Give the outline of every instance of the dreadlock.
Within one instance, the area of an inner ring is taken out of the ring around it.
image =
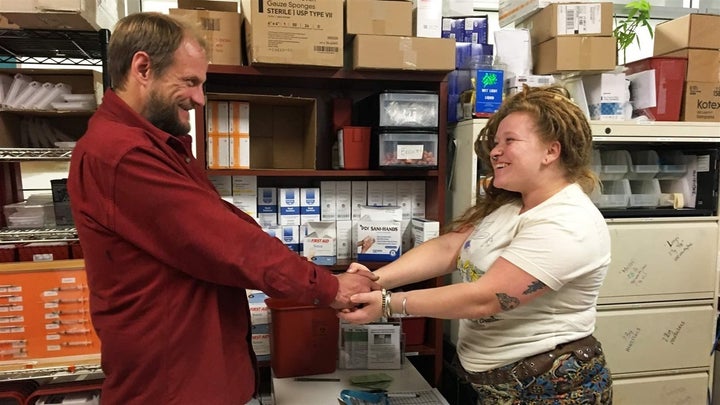
[[[534,118],[536,131],[544,142],[559,142],[561,146],[560,162],[566,171],[566,177],[569,182],[579,184],[586,194],[590,194],[598,184],[598,178],[590,168],[592,153],[592,136],[590,126],[583,112],[572,102],[566,89],[560,86],[532,87],[524,85],[522,91],[505,100],[497,112],[490,117],[486,125],[481,131],[474,145],[475,152],[486,167],[492,167],[490,152],[494,146],[494,137],[501,121],[509,115],[516,112],[527,112]],[[492,179],[488,179],[478,186],[478,193],[475,206],[471,207],[450,225],[451,230],[459,230],[475,224],[504,204],[521,199],[520,193],[494,187]]]

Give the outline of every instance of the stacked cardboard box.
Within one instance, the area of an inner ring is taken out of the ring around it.
[[[538,75],[562,73],[576,71],[604,71],[613,70],[616,65],[616,42],[612,34],[613,3],[575,3],[549,4],[545,8],[516,24],[517,28],[529,29],[533,48],[533,72]]]
[[[720,38],[717,34],[717,28],[720,23],[720,15],[690,14],[679,18],[659,24],[655,29],[654,56],[680,57],[687,58],[687,65],[681,117],[683,121],[697,121],[720,122]]]
[[[241,4],[244,20],[245,44],[249,65],[300,65],[324,67],[343,67],[343,56],[342,38],[343,32],[343,3],[335,0],[309,0],[301,2],[287,1],[243,0]]]
[[[238,5],[234,2],[199,0],[178,0],[178,8],[169,9],[169,14],[185,21],[194,26],[202,34],[208,45],[208,59],[212,64],[242,65],[241,50],[241,39],[240,32],[242,17],[238,10]]]
[[[345,38],[352,51],[347,53],[347,66],[356,69],[381,69],[435,71],[449,71],[454,69],[455,49],[454,41],[446,38],[439,38],[440,31],[438,26],[437,38],[413,36],[413,3],[405,1],[365,0],[347,0],[345,18],[346,25]]]

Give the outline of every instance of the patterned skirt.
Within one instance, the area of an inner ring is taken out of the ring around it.
[[[554,362],[551,369],[547,372],[538,376],[503,384],[485,385],[472,384],[478,395],[477,405],[612,405],[612,381],[610,373],[605,364],[605,357],[601,353],[585,361],[579,360],[574,354],[570,353],[559,356]],[[515,363],[501,367],[511,369]]]

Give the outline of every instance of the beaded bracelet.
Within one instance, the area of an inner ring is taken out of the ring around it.
[[[383,288],[382,290],[381,288],[381,318],[386,312],[387,298],[387,294],[388,294],[387,290]]]

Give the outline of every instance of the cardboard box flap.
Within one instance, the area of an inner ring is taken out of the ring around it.
[[[198,0],[177,0],[178,8],[182,9],[201,10],[217,11],[226,12],[238,12],[238,3],[234,2],[222,1]]]

